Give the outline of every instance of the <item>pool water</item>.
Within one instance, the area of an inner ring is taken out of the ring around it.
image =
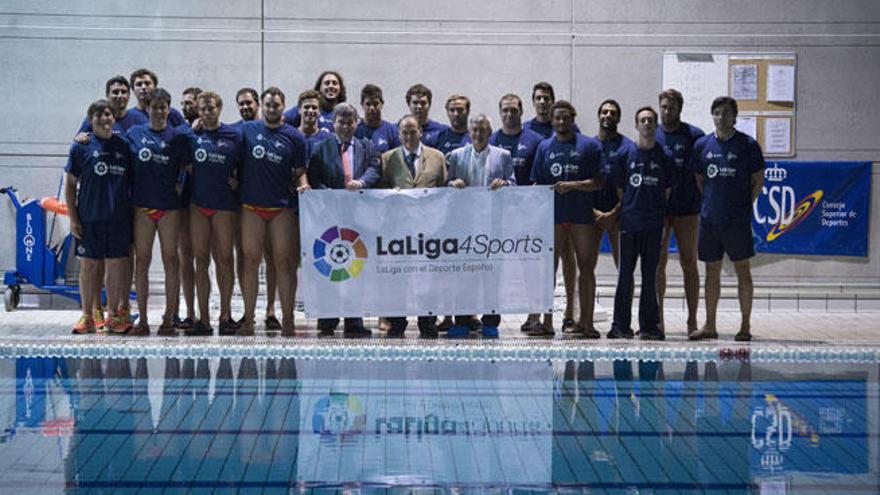
[[[404,493],[874,493],[878,492],[878,366],[873,363],[774,363],[732,358],[713,361],[393,361],[379,362],[324,359],[32,358],[0,358],[0,492],[5,493]]]

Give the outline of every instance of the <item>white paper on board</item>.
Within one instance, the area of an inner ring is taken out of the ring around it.
[[[757,139],[757,118],[753,116],[738,116],[736,120],[736,129],[743,133],[748,135],[754,139]]]
[[[757,65],[753,64],[738,64],[732,66],[733,78],[732,96],[737,100],[758,100],[758,76]]]
[[[791,65],[785,65],[771,64],[768,66],[767,83],[767,100],[775,102],[794,102],[795,98],[795,66]]]
[[[764,120],[765,129],[764,130],[764,152],[770,154],[789,154],[791,151],[791,119],[787,117],[777,118],[769,117]]]

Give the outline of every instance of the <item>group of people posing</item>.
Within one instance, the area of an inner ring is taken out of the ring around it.
[[[737,272],[742,323],[735,340],[749,340],[752,286],[749,261],[754,254],[751,231],[751,207],[763,184],[764,158],[756,140],[736,130],[737,102],[729,97],[718,97],[710,107],[715,129],[710,135],[680,120],[684,97],[673,88],[659,94],[658,109],[646,105],[634,112],[634,141],[619,132],[623,112],[617,101],[606,99],[597,107],[598,133],[594,138],[581,134],[574,120],[578,113],[571,103],[557,99],[550,83],[535,83],[531,96],[535,117],[523,123],[523,99],[512,93],[499,98],[500,129],[486,114],[471,115],[469,98],[454,93],[444,101],[449,126],[429,119],[434,94],[423,84],[412,85],[404,95],[410,112],[394,124],[383,119],[384,96],[378,85],[366,84],[359,95],[363,115],[348,101],[342,75],[328,70],[293,102],[278,87],[239,89],[235,98],[242,119],[230,125],[219,121],[224,101],[218,93],[186,88],[178,111],[152,71],[139,68],[127,79],[119,75],[106,82],[106,98],[93,102],[69,152],[65,193],[80,269],[83,314],[72,331],[78,334],[98,331],[148,336],[148,273],[157,232],[165,275],[166,305],[158,335],[214,335],[208,308],[211,285],[208,269],[213,259],[220,298],[219,335],[254,335],[259,265],[266,260],[266,329],[294,336],[294,307],[299,259],[298,194],[310,189],[489,187],[551,185],[555,192],[555,267],[562,263],[567,300],[561,331],[589,338],[601,337],[593,324],[596,264],[603,235],[608,235],[618,273],[613,322],[607,338],[634,338],[631,316],[636,261],[641,267],[637,336],[642,339],[664,340],[663,304],[668,246],[673,233],[677,241],[688,311],[686,334],[692,340],[717,338],[716,321],[722,256],[727,253]],[[435,339],[444,330],[453,338],[481,328],[485,336],[498,336],[499,315],[463,316],[438,320],[433,316],[418,316],[419,336]],[[530,315],[520,328],[530,336],[555,336],[552,313]],[[699,274],[696,259],[705,262],[706,323],[698,328]],[[407,314],[379,320],[389,337],[402,337],[407,326]],[[233,320],[230,303],[236,275],[244,298],[244,316]],[[359,317],[343,320],[344,336],[359,337],[371,335]],[[128,295],[133,273],[140,317],[132,323]],[[322,335],[333,335],[339,319],[320,319],[317,326]],[[177,318],[181,285],[189,314],[183,319]],[[281,306],[281,322],[273,315],[276,286]],[[579,319],[573,317],[574,287],[578,287]],[[106,316],[99,299],[106,280]],[[130,92],[138,103],[128,109]]]

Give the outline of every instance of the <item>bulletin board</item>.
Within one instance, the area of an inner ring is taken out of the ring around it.
[[[710,111],[712,99],[725,95],[734,97],[738,104],[737,129],[756,138],[767,158],[788,158],[796,156],[796,53],[740,53],[724,52],[700,53],[666,52],[663,59],[662,89],[675,88],[682,92],[685,102],[682,112],[682,120],[697,126],[709,133],[714,129]]]

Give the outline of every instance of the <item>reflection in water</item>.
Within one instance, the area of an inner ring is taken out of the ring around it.
[[[412,361],[378,363],[282,359],[132,359],[23,358],[0,360],[0,420],[4,429],[0,444],[0,490],[30,489],[52,493],[116,493],[121,489],[182,493],[231,489],[248,491],[369,492],[397,486],[403,492],[516,491],[579,493],[587,491],[654,492],[735,492],[767,490],[790,494],[802,489],[843,492],[876,490],[878,478],[868,459],[877,456],[877,369],[866,365],[840,364],[823,369],[735,360],[716,362],[599,361],[519,363]]]

